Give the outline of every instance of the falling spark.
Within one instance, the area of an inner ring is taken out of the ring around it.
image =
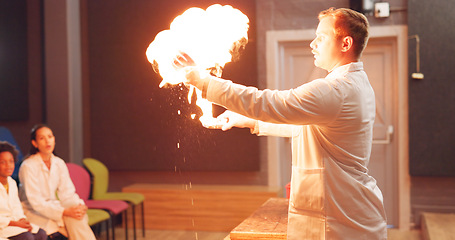
[[[209,7],[205,10],[196,7],[190,8],[174,19],[168,30],[164,30],[157,34],[155,38],[146,51],[147,59],[163,79],[160,84],[160,88],[168,84],[174,85],[181,83],[186,83],[185,73],[185,69],[176,69],[173,65],[174,58],[182,52],[186,53],[192,57],[201,73],[206,75],[210,74],[221,78],[222,70],[227,62],[238,59],[239,55],[244,48],[248,41],[249,18],[240,11],[229,5],[222,6],[218,3]],[[188,98],[190,104],[192,93],[195,92],[197,97],[196,103],[201,109],[203,114],[199,119],[204,126],[209,127],[216,123],[212,115],[212,103],[202,98],[202,94],[200,90],[196,89],[191,85]],[[191,115],[193,120],[195,115]]]

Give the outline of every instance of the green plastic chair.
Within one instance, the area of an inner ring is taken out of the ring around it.
[[[103,222],[107,223],[106,224],[106,239],[110,240],[109,239],[109,225],[110,215],[106,211],[99,209],[87,209],[88,222],[89,226],[94,226]]]
[[[134,237],[136,240],[136,222],[135,209],[137,205],[141,205],[142,227],[142,233],[144,238],[145,236],[144,207],[144,195],[139,193],[119,192],[108,192],[109,176],[109,171],[107,167],[100,161],[93,158],[86,158],[82,160],[84,165],[91,174],[93,179],[92,182],[93,185],[92,190],[92,199],[99,200],[122,200],[128,202],[132,207]]]

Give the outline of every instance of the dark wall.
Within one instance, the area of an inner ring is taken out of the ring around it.
[[[27,9],[26,0],[9,1],[5,0],[1,0],[0,3],[0,121],[22,121],[28,119],[28,89],[27,66]]]
[[[106,163],[111,170],[167,170],[255,171],[259,169],[259,149],[257,137],[251,135],[247,129],[237,129],[226,132],[204,129],[198,120],[191,119],[189,114],[200,112],[196,106],[188,104],[186,99],[187,91],[183,85],[159,89],[160,76],[153,71],[145,56],[145,51],[158,32],[167,29],[174,18],[190,7],[199,7],[204,9],[215,3],[231,5],[246,14],[250,20],[250,40],[240,61],[227,64],[222,76],[247,85],[257,85],[255,23],[255,0],[223,1],[211,1],[207,0],[193,1],[178,0],[158,1],[144,1],[140,0],[130,1],[117,0],[115,1],[86,1],[86,11],[87,60],[89,92],[87,96],[89,104],[83,104],[91,109],[87,111],[90,124],[89,136],[90,148],[87,155],[101,160]]]
[[[30,144],[29,135],[30,130],[34,124],[44,122],[43,91],[43,78],[42,17],[42,4],[41,0],[14,1],[2,0],[2,5],[1,10],[11,16],[12,15],[16,22],[12,22],[0,21],[1,27],[6,26],[6,30],[20,22],[20,26],[18,30],[7,31],[5,35],[2,33],[0,38],[8,37],[11,32],[14,36],[15,31],[21,31],[20,38],[17,41],[17,46],[12,45],[10,49],[3,49],[0,51],[2,55],[6,52],[20,47],[25,49],[25,62],[22,58],[19,62],[17,57],[21,58],[24,56],[15,56],[10,52],[6,56],[8,61],[6,65],[11,67],[10,63],[14,63],[12,68],[6,68],[7,74],[12,74],[11,70],[20,69],[24,72],[20,73],[21,79],[15,79],[23,85],[19,86],[21,92],[16,95],[12,98],[8,97],[5,102],[2,98],[1,103],[6,103],[16,111],[20,108],[20,114],[26,118],[6,121],[2,118],[0,125],[8,128],[13,134],[23,154],[28,152]],[[28,99],[25,109],[22,107],[15,108],[24,99]],[[19,8],[9,5],[19,5]],[[24,98],[18,101],[17,98]],[[21,49],[20,54],[24,54]],[[22,31],[26,30],[25,35]],[[13,117],[6,116],[8,119]],[[6,115],[10,114],[9,110]],[[25,6],[21,6],[25,2]],[[23,13],[25,7],[25,15]],[[25,79],[21,78],[25,76]]]
[[[410,168],[411,176],[455,176],[455,76],[455,70],[454,66],[455,60],[455,30],[453,26],[455,22],[455,2],[451,1],[439,0],[428,1],[424,0],[409,0],[409,35],[418,35],[420,39],[420,65],[421,71],[424,75],[424,79],[420,80],[409,78],[409,86]],[[409,74],[416,72],[416,39],[409,39]]]

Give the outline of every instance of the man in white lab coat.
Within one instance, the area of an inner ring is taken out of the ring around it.
[[[362,52],[367,44],[369,25],[364,15],[349,9],[331,9],[321,11],[315,39],[310,44],[316,66],[328,71],[328,75],[322,79],[317,79],[293,89],[284,91],[265,90],[261,91],[253,87],[246,87],[213,76],[203,77],[194,65],[198,65],[184,52],[175,59],[174,64],[177,68],[186,67],[188,83],[202,90],[203,97],[212,102],[225,107],[229,110],[218,117],[219,125],[215,127],[225,130],[235,127],[249,127],[254,134],[292,137],[292,174],[287,233],[288,239],[330,240],[339,239],[383,240],[387,238],[386,219],[382,194],[375,181],[368,173],[367,167],[371,152],[373,124],[375,117],[375,96],[360,59]]]

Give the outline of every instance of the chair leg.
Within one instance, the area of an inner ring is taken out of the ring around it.
[[[145,239],[145,228],[144,213],[144,200],[141,204],[142,217],[141,221],[142,219],[142,234]]]
[[[128,217],[127,210],[124,211],[125,227],[125,240],[128,240]]]
[[[136,240],[137,239],[136,234],[136,222],[135,211],[135,207],[137,207],[133,204],[131,204],[132,208],[133,224],[133,229],[134,233],[133,231],[134,235],[133,233],[134,238],[132,239]]]
[[[115,240],[115,215],[114,215],[110,213],[111,217],[111,226],[112,230],[111,228],[112,234],[112,240]]]
[[[105,221],[106,223],[106,240],[110,240],[109,235],[109,221],[110,223],[109,219]]]

